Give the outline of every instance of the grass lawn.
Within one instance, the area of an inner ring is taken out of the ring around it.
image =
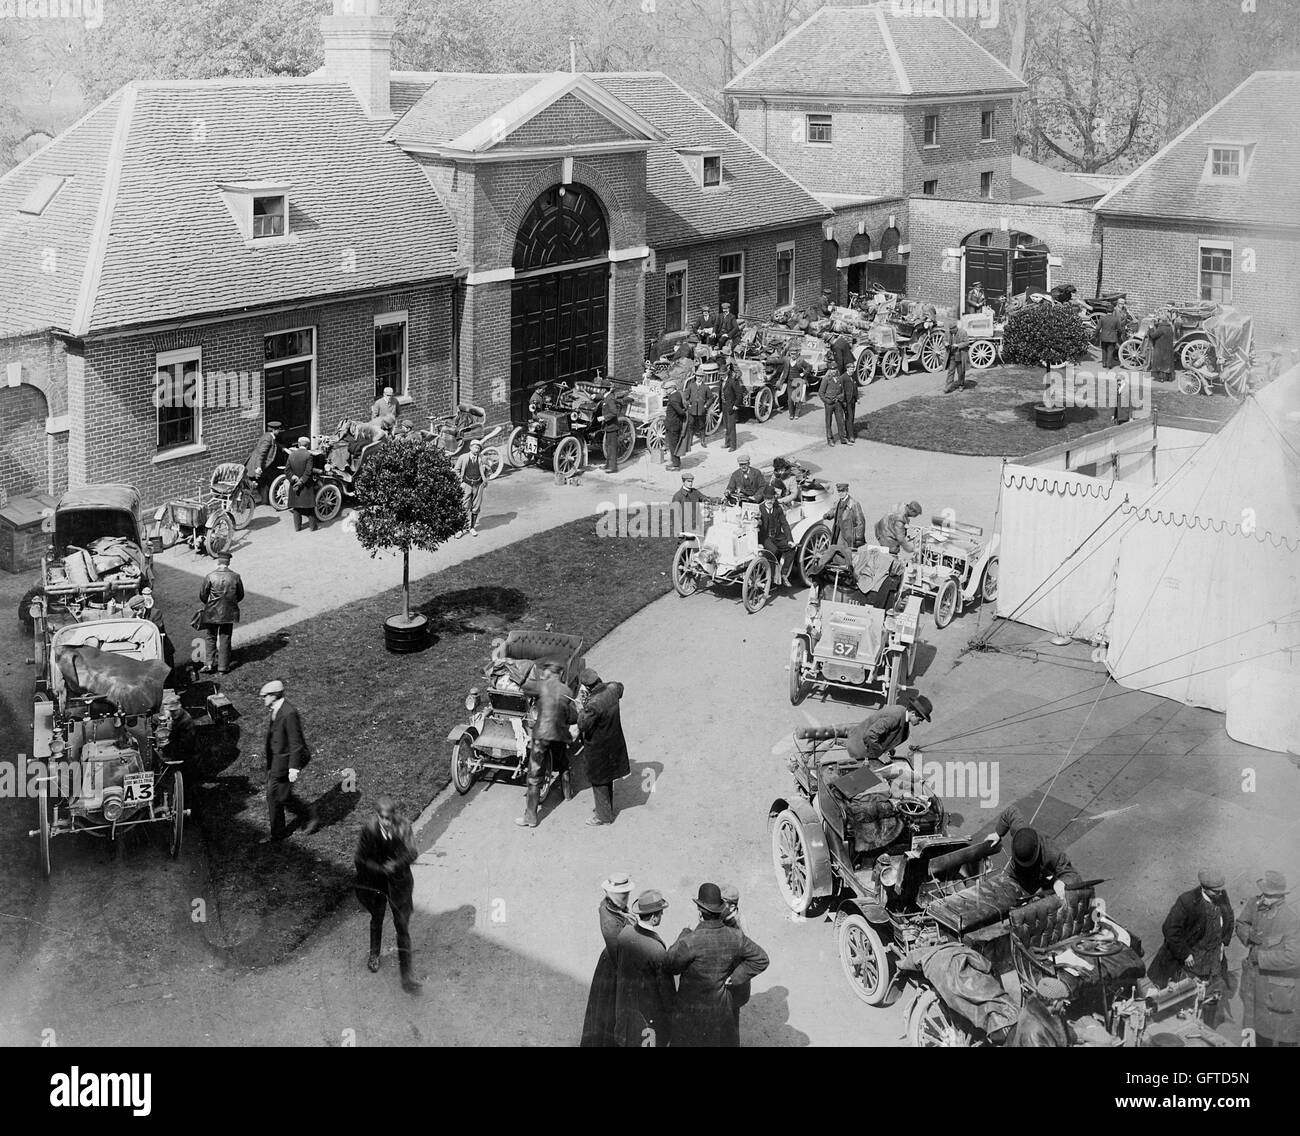
[[[401,610],[401,587],[309,621],[240,651],[223,688],[242,713],[243,739],[228,738],[199,760],[203,778],[194,815],[203,826],[221,925],[214,936],[238,962],[259,966],[278,960],[295,948],[341,901],[351,902],[352,861],[359,829],[378,795],[389,794],[414,818],[449,782],[448,731],[467,717],[463,702],[470,685],[479,684],[493,641],[511,628],[551,629],[584,637],[586,650],[645,605],[669,591],[672,539],[599,539],[593,518],[585,518],[486,554],[413,584],[412,607],[430,618],[436,638],[432,646],[418,655],[391,655],[384,648],[382,621]],[[301,711],[313,761],[295,787],[305,799],[318,801],[324,826],[311,837],[292,835],[278,847],[254,844],[267,830],[259,685],[271,677],[281,678]],[[355,791],[344,791],[345,769],[355,773]],[[385,567],[400,585],[400,569]]]
[[[1061,430],[1043,430],[1035,423],[1033,407],[1041,402],[1043,369],[1002,365],[983,371],[968,369],[967,379],[976,385],[951,394],[920,395],[871,413],[867,430],[858,434],[887,444],[966,455],[1016,457],[1114,425],[1112,409],[1070,408],[1065,411],[1066,425]],[[1222,421],[1230,417],[1239,404],[1222,394],[1203,396],[1181,394],[1173,384],[1153,384],[1154,403],[1158,413]],[[892,381],[907,382],[905,375]]]

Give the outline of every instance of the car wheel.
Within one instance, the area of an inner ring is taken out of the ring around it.
[[[169,850],[170,857],[174,859],[179,857],[182,845],[185,815],[184,785],[182,772],[178,768],[173,774],[173,797],[172,804],[174,812]]]
[[[244,485],[234,490],[230,497],[228,509],[237,530],[243,530],[251,523],[256,509],[256,500],[251,490]]]
[[[880,372],[886,380],[892,379],[898,375],[902,368],[902,357],[900,352],[894,347],[885,352],[880,361]]]
[[[773,564],[767,557],[759,555],[755,557],[747,567],[742,583],[742,601],[747,612],[754,615],[765,606],[770,596],[773,580]]]
[[[806,692],[803,673],[808,661],[808,650],[806,642],[801,637],[796,637],[792,642],[789,666],[789,695],[791,704],[795,706],[800,704]]]
[[[942,629],[949,625],[956,614],[959,596],[957,581],[949,576],[940,588],[935,600],[933,614],[936,627]]]
[[[467,794],[476,778],[472,768],[473,752],[472,740],[462,736],[456,743],[453,749],[451,759],[451,778],[457,792],[462,795]]]
[[[887,673],[884,696],[884,705],[888,706],[897,704],[902,675],[903,665],[902,654],[898,652],[891,652],[887,667]]]
[[[890,999],[894,974],[894,960],[875,928],[860,913],[842,911],[836,921],[837,944],[840,961],[845,976],[857,997],[870,1006],[884,1006]]]
[[[946,337],[943,331],[933,328],[923,339],[919,357],[924,370],[931,373],[944,370],[946,364],[947,354]]]
[[[39,815],[40,855],[42,874],[45,879],[49,879],[51,872],[50,844],[51,836],[50,809],[48,787],[48,782],[42,778],[37,785],[37,804]]]
[[[1176,384],[1179,392],[1189,395],[1196,395],[1205,393],[1205,388],[1198,372],[1180,371],[1177,376]]]
[[[486,480],[496,480],[501,474],[505,464],[498,446],[482,447],[480,458],[481,470]]]
[[[660,455],[666,448],[666,425],[664,417],[660,416],[651,420],[647,426],[645,434],[647,450],[653,455]]]
[[[877,376],[877,360],[874,351],[870,348],[865,348],[857,359],[855,369],[856,377],[860,386],[865,386],[871,384]]]
[[[206,549],[209,554],[215,557],[229,551],[233,545],[235,526],[228,513],[223,510],[213,517],[209,523],[206,538]]]
[[[1213,347],[1208,341],[1197,339],[1184,343],[1179,352],[1181,364],[1184,370],[1215,370],[1215,360]]]
[[[620,416],[617,421],[617,437],[618,463],[622,465],[632,460],[637,442],[636,426],[630,419],[624,416]]]
[[[996,600],[998,592],[999,557],[993,557],[987,563],[984,572],[981,587],[982,599],[986,602],[992,602]]]
[[[561,439],[554,449],[552,456],[552,465],[553,471],[565,477],[569,477],[581,471],[584,465],[582,444],[579,438],[572,434]]]
[[[1144,370],[1149,368],[1149,351],[1147,341],[1142,338],[1135,336],[1124,340],[1120,345],[1118,353],[1120,362],[1127,370]]]
[[[821,523],[816,523],[807,530],[800,541],[796,557],[802,582],[807,588],[813,585],[812,569],[818,558],[831,546],[831,534],[829,528]]]
[[[706,412],[706,435],[710,437],[715,436],[723,427],[723,414],[721,406],[720,396],[715,395],[708,404]]]
[[[284,474],[280,474],[273,479],[268,490],[268,501],[276,511],[285,512],[289,507],[289,478]]]
[[[315,517],[319,522],[326,523],[333,520],[342,509],[342,493],[338,486],[331,483],[326,483],[317,491],[314,508]]]
[[[672,567],[672,580],[675,592],[682,597],[689,597],[698,591],[699,585],[693,564],[693,558],[698,549],[698,545],[692,539],[681,542],[675,552]]]
[[[771,418],[774,408],[774,395],[770,388],[762,387],[755,393],[753,406],[754,416],[758,422],[765,423]]]
[[[968,351],[968,360],[971,366],[978,370],[987,369],[993,365],[997,357],[997,350],[992,342],[988,340],[975,340],[970,345]]]
[[[933,989],[924,989],[913,1004],[908,1016],[907,1033],[909,1045],[916,1048],[953,1047],[971,1047],[973,1043],[969,1032],[948,1009]]]
[[[792,810],[787,809],[777,814],[772,828],[771,839],[772,858],[778,889],[787,906],[796,915],[806,915],[813,904],[812,885],[812,864],[802,822]]]
[[[525,427],[514,427],[509,435],[505,447],[505,453],[510,464],[516,468],[522,468],[528,464],[528,457],[524,447]]]

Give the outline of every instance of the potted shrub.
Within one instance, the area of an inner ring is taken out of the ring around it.
[[[414,651],[425,645],[428,637],[428,618],[410,611],[409,555],[412,548],[434,551],[467,525],[460,483],[442,448],[420,437],[384,440],[371,450],[355,481],[356,533],[360,544],[374,557],[379,551],[399,550],[403,557],[403,611],[385,621],[385,639],[391,651]]]
[[[1045,383],[1052,368],[1087,355],[1090,337],[1076,305],[1041,302],[1028,304],[1010,314],[1004,328],[1003,356],[1008,362],[1031,366],[1037,364],[1045,367]],[[1035,407],[1035,419],[1040,426],[1050,429],[1059,429],[1065,425],[1065,411],[1063,407],[1052,407],[1043,402]]]

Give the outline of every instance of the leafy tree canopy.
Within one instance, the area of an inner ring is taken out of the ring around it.
[[[369,454],[356,479],[357,523],[356,532],[359,543],[373,555],[385,550],[397,550],[407,555],[412,549],[435,550],[467,525],[460,484],[446,454],[436,444],[422,440],[390,439],[379,443]]]
[[[1047,364],[1053,366],[1078,359],[1087,353],[1090,337],[1079,315],[1076,305],[1041,302],[1026,305],[1010,314],[1004,330],[1003,356],[1011,362],[1031,366]]]

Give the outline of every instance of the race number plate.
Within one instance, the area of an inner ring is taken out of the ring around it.
[[[534,436],[530,435],[524,439],[524,448],[526,453],[535,454],[538,447],[537,440]]]
[[[859,636],[837,632],[832,635],[832,652],[835,657],[841,659],[853,659],[857,656],[859,645]]]
[[[123,806],[129,808],[148,804],[153,800],[154,784],[154,775],[151,771],[142,773],[125,774],[123,784],[124,791]]]

